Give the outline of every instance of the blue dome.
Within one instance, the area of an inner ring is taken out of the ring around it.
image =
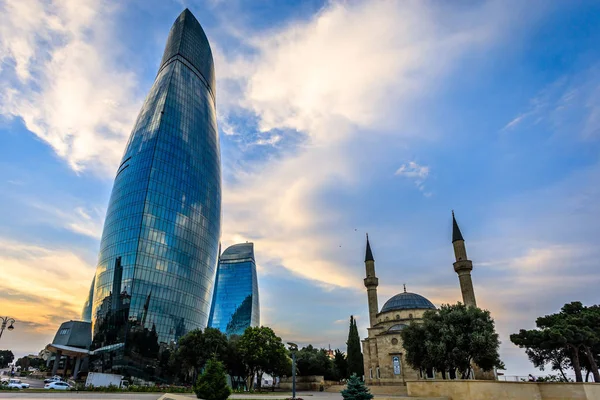
[[[386,302],[381,310],[382,313],[385,312],[397,310],[416,309],[437,309],[429,300],[422,296],[414,293],[404,292],[396,295],[391,298]]]

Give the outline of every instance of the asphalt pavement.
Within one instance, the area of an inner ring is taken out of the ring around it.
[[[0,399],[11,399],[28,400],[41,399],[64,400],[86,399],[93,400],[157,400],[165,395],[162,393],[132,393],[128,392],[114,393],[80,392],[29,392],[25,389],[20,391],[0,392]],[[338,393],[316,392],[299,392],[296,396],[308,400],[341,400],[341,395]],[[284,396],[278,396],[279,392],[274,395],[235,394],[229,398],[233,400],[269,399],[278,400],[290,395],[281,393]],[[188,395],[166,395],[166,397],[177,399],[196,399],[192,393]]]
[[[25,400],[42,399],[65,400],[85,399],[118,400],[124,399],[128,400],[157,400],[164,394],[160,393],[100,393],[70,392],[27,392],[27,389],[16,392],[0,392],[0,399],[14,399]]]

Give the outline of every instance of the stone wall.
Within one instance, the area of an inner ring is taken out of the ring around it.
[[[407,390],[409,396],[436,397],[445,396],[452,400],[502,400],[506,399],[519,400],[600,400],[600,384],[590,383],[544,383],[522,382],[477,381],[437,381],[407,381]]]
[[[324,376],[296,376],[296,391],[319,391],[321,385],[325,385]],[[280,379],[280,389],[287,390],[291,391],[293,386],[292,381],[292,377],[288,377]]]
[[[369,386],[370,392],[378,397],[382,395],[397,396],[407,396],[407,391],[406,386],[397,385],[395,386]],[[346,389],[346,385],[334,385],[326,388],[325,391],[328,392],[336,392],[338,393],[343,390]]]

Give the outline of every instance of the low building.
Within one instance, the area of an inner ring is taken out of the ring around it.
[[[48,344],[45,349],[50,355],[47,359],[48,367],[53,361],[52,375],[56,375],[60,372],[64,376],[73,376],[75,379],[83,367],[87,364],[91,342],[91,323],[83,321],[75,321],[71,320],[61,324],[51,344]]]

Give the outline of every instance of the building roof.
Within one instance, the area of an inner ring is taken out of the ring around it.
[[[396,295],[391,298],[386,302],[381,310],[382,313],[392,311],[398,310],[417,309],[437,309],[429,300],[422,296],[418,294],[408,292],[404,292]]]
[[[91,323],[84,321],[75,321],[71,320],[62,323],[56,333],[52,343],[54,345],[58,345],[81,348],[89,348],[91,344]]]
[[[186,8],[178,17],[171,28],[159,70],[159,71],[175,57],[179,56],[183,58],[195,68],[196,72],[200,74],[214,97],[216,89],[214,64],[211,49],[206,35],[200,24],[190,10]]]
[[[366,249],[365,262],[370,261],[374,261],[373,255],[372,252],[369,241],[368,234],[367,235],[367,240]]]
[[[454,211],[452,211],[453,228],[452,235],[452,242],[454,243],[455,241],[462,240],[464,241],[463,237],[460,230],[456,220],[455,218]]]
[[[249,259],[255,260],[254,256],[254,252],[253,243],[246,243],[236,244],[229,247],[220,255],[220,261],[245,261]]]

